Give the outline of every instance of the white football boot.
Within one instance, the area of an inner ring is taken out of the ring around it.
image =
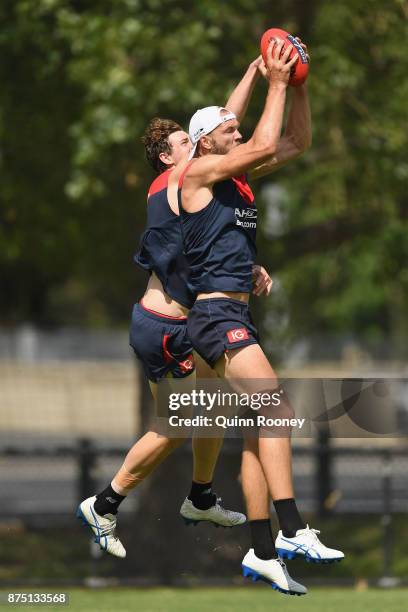
[[[338,550],[329,548],[320,542],[317,535],[321,532],[308,526],[304,529],[297,530],[296,536],[290,538],[283,535],[280,530],[275,542],[275,547],[278,554],[281,558],[290,560],[299,557],[303,557],[307,562],[320,563],[331,563],[341,561],[344,557],[344,553]]]
[[[95,542],[98,543],[101,549],[115,556],[122,558],[126,557],[126,551],[122,544],[115,533],[116,527],[116,516],[109,513],[103,516],[96,513],[94,505],[97,496],[93,496],[84,500],[78,507],[76,515],[78,519],[82,519],[83,524],[89,526],[95,535]]]
[[[180,509],[180,513],[187,525],[191,524],[196,525],[200,522],[208,522],[212,523],[216,526],[229,527],[237,526],[245,523],[247,517],[243,514],[238,512],[225,509],[220,504],[221,499],[217,498],[216,504],[206,510],[202,510],[197,508],[193,505],[192,501],[186,498],[183,503]]]
[[[252,547],[245,556],[242,562],[242,569],[244,577],[251,577],[253,581],[261,580],[271,585],[273,589],[288,595],[303,595],[307,594],[307,588],[291,578],[287,570],[285,563],[279,558],[275,559],[265,560],[259,559],[255,554]]]

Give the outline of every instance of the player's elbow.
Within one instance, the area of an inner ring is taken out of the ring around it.
[[[310,148],[312,144],[312,134],[311,130],[305,130],[302,135],[302,139],[301,137],[300,142],[302,152],[304,152]]]
[[[311,146],[312,145],[312,141],[311,134],[309,135],[304,135],[304,137],[300,139],[293,139],[293,144],[294,146],[297,150],[297,156],[301,155],[307,151]]]
[[[289,143],[290,147],[297,150],[297,156],[302,154],[311,147],[312,143],[312,135],[310,130],[303,130],[296,132],[291,132],[287,131],[284,136],[284,139]]]
[[[302,152],[304,152],[311,148],[312,144],[312,134],[310,133],[311,134],[307,134],[306,138],[304,140],[303,145]]]
[[[263,162],[271,158],[275,157],[278,148],[277,143],[273,142],[274,143],[270,143],[260,146],[256,147],[255,151],[256,159],[257,163]]]
[[[254,162],[261,163],[270,158],[275,156],[278,148],[278,143],[276,139],[270,138],[259,139],[257,138],[251,138],[247,144]]]

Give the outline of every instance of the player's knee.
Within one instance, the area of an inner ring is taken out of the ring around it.
[[[158,451],[161,455],[165,454],[166,455],[172,452],[178,448],[184,443],[187,438],[183,436],[175,437],[170,437],[166,435],[159,435],[160,440],[157,446]]]
[[[263,397],[270,396],[270,401],[266,402],[266,400],[260,407],[257,413],[269,419],[290,420],[296,416],[292,405],[286,393],[282,387],[279,387],[272,390],[263,392]]]
[[[183,445],[187,438],[187,435],[186,437],[168,438],[166,439],[166,443],[167,449],[171,452],[176,449]]]

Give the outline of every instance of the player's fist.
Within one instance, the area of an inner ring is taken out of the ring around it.
[[[285,41],[282,39],[272,39],[268,46],[266,54],[266,77],[269,83],[281,82],[287,85],[290,77],[292,68],[298,60],[298,55],[294,54],[290,60],[289,57],[293,49],[293,44],[288,44],[284,50]]]

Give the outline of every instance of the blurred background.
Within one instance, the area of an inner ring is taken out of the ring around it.
[[[408,5],[404,0],[322,0],[260,1],[102,0],[5,0],[1,3],[0,180],[0,579],[3,584],[198,584],[240,583],[240,562],[250,543],[245,529],[222,532],[205,526],[187,531],[177,514],[189,487],[192,456],[186,444],[124,503],[118,531],[129,552],[125,561],[102,557],[73,518],[77,502],[108,483],[130,445],[146,428],[151,408],[148,389],[128,346],[128,326],[132,305],[142,294],[148,277],[131,262],[145,223],[146,190],[154,176],[146,162],[140,138],[148,121],[155,116],[172,118],[187,128],[190,115],[199,107],[223,103],[258,52],[258,42],[264,30],[275,25],[298,35],[308,44],[311,57],[309,85],[313,119],[313,146],[300,160],[253,185],[260,211],[259,260],[274,277],[272,298],[255,300],[252,305],[267,353],[280,372],[303,377],[407,376],[408,337],[407,144],[408,57],[406,52]],[[408,448],[405,437],[331,440],[322,432],[313,438],[294,441],[295,485],[300,508],[312,525],[324,530],[324,542],[347,551],[346,561],[322,572],[297,564],[296,578],[345,584],[372,582],[392,586],[407,579]],[[239,485],[240,440],[227,440],[214,483],[229,507],[243,508]],[[266,86],[259,82],[241,130],[249,137],[263,106]]]

